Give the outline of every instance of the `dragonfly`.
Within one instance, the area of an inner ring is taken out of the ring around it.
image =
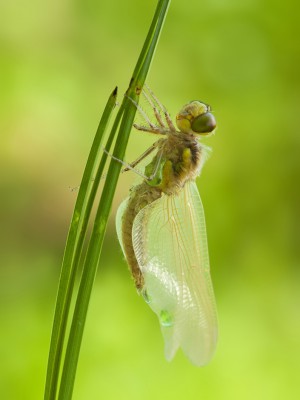
[[[216,127],[216,121],[209,105],[201,101],[192,101],[182,107],[176,117],[177,130],[173,123],[170,114],[150,89],[145,86],[142,92],[153,111],[155,122],[152,121],[139,105],[135,103],[137,109],[145,121],[144,125],[133,124],[137,130],[154,134],[161,137],[136,160],[127,166],[124,170],[133,170],[143,177],[142,182],[132,187],[129,196],[120,206],[117,212],[116,223],[118,238],[138,291],[158,317],[165,344],[165,357],[170,362],[180,347],[192,363],[197,366],[203,366],[210,361],[215,351],[218,333],[216,305],[210,273],[205,218],[201,199],[195,182],[200,173],[207,154],[207,147],[200,143],[200,137],[212,135]],[[137,171],[136,166],[143,160],[153,155],[143,171]]]

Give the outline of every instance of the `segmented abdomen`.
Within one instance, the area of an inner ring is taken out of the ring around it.
[[[138,290],[142,289],[144,284],[144,280],[140,269],[135,256],[133,247],[132,236],[132,229],[135,218],[139,211],[143,208],[157,199],[161,197],[162,193],[160,189],[156,187],[151,187],[145,181],[132,189],[126,208],[122,217],[122,234],[123,250],[137,288]]]

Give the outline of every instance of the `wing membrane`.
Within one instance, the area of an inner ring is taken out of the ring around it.
[[[122,223],[123,223],[122,219],[125,211],[128,205],[129,198],[126,198],[120,205],[117,211],[116,216],[116,228],[118,239],[122,249],[124,256],[125,256],[122,234]]]
[[[133,244],[136,257],[145,280],[146,297],[149,301],[149,305],[159,318],[165,343],[165,355],[168,360],[172,359],[178,348],[182,347],[183,351],[193,363],[199,366],[206,364],[211,358],[215,349],[217,338],[217,320],[215,303],[209,268],[209,261],[207,245],[205,221],[203,208],[196,184],[192,182],[188,182],[178,196],[164,196],[150,204],[140,211],[134,221],[133,228]]]

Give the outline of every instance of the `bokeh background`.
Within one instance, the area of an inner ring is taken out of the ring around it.
[[[156,317],[136,293],[116,238],[114,218],[118,204],[125,198],[135,178],[129,174],[120,178],[87,321],[74,395],[74,399],[225,399],[296,399],[300,397],[299,381],[300,359],[299,221],[300,196],[299,73],[299,7],[297,1],[257,0],[173,0],[149,76],[148,83],[173,115],[189,100],[198,98],[212,105],[218,122],[217,134],[204,142],[214,149],[198,182],[206,213],[212,273],[219,312],[220,338],[216,355],[209,365],[200,369],[192,366],[180,352],[171,364],[163,358],[163,343]],[[76,194],[68,189],[78,185],[101,112],[112,89],[118,84],[121,94],[126,89],[156,5],[156,1],[63,0],[1,2],[0,45],[1,63],[0,86],[0,247],[0,306],[1,316],[0,339],[0,396],[4,399],[42,399],[54,305],[65,240]],[[154,139],[133,131],[126,159],[131,160]]]

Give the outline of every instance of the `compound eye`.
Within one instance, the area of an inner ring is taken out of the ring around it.
[[[195,118],[191,123],[191,128],[195,133],[204,134],[208,134],[212,132],[216,127],[216,121],[214,115],[209,112],[202,114]]]

